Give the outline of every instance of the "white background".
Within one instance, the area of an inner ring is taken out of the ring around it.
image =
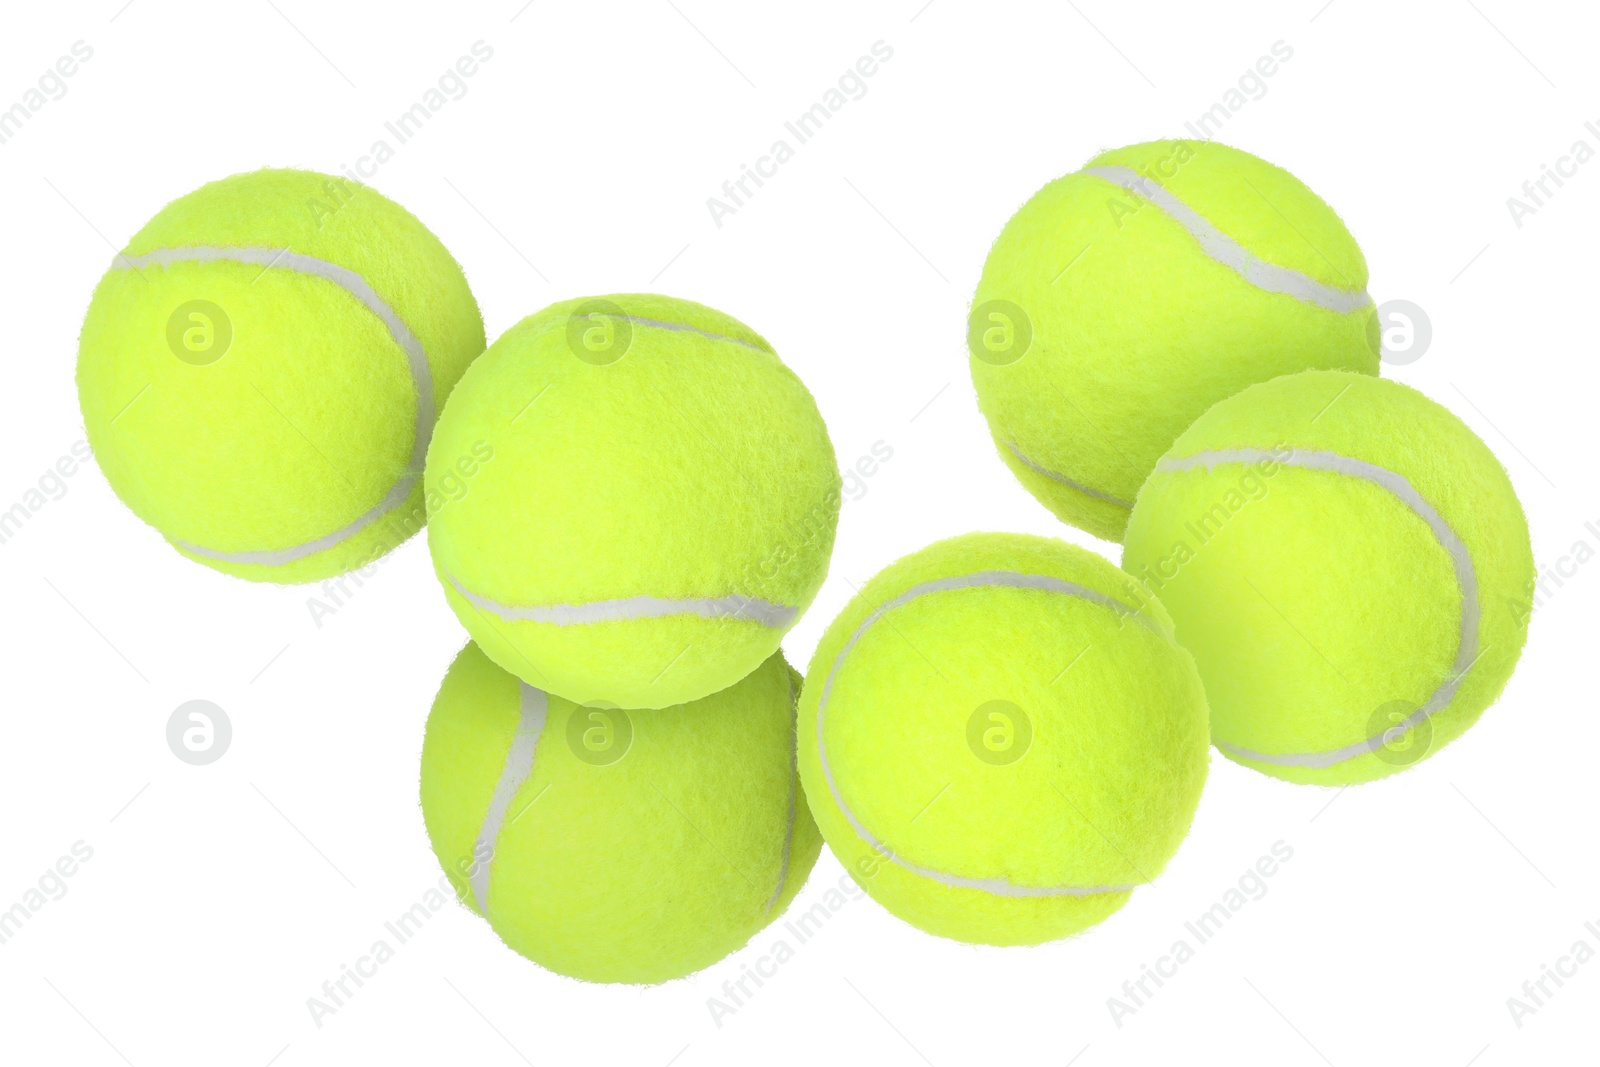
[[[765,334],[814,391],[844,465],[884,442],[894,454],[845,506],[829,582],[785,645],[800,666],[855,587],[886,563],[935,539],[976,528],[1055,534],[1115,556],[1115,548],[1057,523],[1015,483],[991,450],[965,368],[964,311],[991,239],[1028,194],[1105,148],[1182,132],[1280,40],[1294,53],[1219,136],[1291,169],[1337,208],[1366,250],[1375,298],[1413,300],[1432,316],[1433,348],[1392,374],[1456,410],[1502,457],[1529,513],[1539,566],[1569,571],[1536,614],[1527,651],[1503,698],[1463,740],[1398,778],[1341,792],[1282,784],[1218,758],[1191,835],[1164,875],[1100,928],[1039,949],[974,949],[920,934],[865,899],[853,900],[720,1027],[706,1002],[772,948],[780,926],[696,977],[651,989],[583,986],[521,960],[465,909],[448,907],[318,1028],[305,1003],[437,882],[416,799],[421,730],[435,687],[465,637],[438,591],[421,537],[402,547],[319,628],[307,607],[319,589],[250,585],[183,560],[119,504],[91,460],[0,546],[4,687],[0,766],[0,910],[18,901],[80,840],[93,855],[0,951],[0,1060],[91,1064],[509,1063],[1046,1063],[1501,1064],[1593,1061],[1600,960],[1586,964],[1518,1027],[1506,1002],[1581,939],[1600,952],[1596,806],[1595,611],[1600,565],[1562,563],[1578,541],[1600,548],[1594,465],[1597,161],[1584,166],[1518,227],[1506,202],[1581,139],[1600,150],[1596,14],[1575,4],[1368,0],[1185,4],[642,0],[637,3],[340,4],[322,0],[8,5],[0,41],[0,107],[10,106],[80,39],[94,55],[0,152],[7,384],[0,433],[0,511],[22,501],[83,434],[72,378],[77,329],[92,288],[116,249],[166,201],[211,179],[268,164],[336,171],[354,161],[480,39],[494,56],[371,181],[425,220],[464,265],[493,337],[553,299],[654,289],[727,309]],[[894,55],[828,126],[719,229],[705,203],[881,39]],[[1107,1006],[1280,840],[1294,857],[1120,1027]],[[164,741],[168,715],[193,697],[217,701],[233,720],[232,748],[210,767],[180,763]],[[843,875],[826,850],[796,907],[805,907]]]

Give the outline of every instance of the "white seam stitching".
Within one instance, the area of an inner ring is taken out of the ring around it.
[[[984,571],[920,583],[871,610],[837,654],[825,679],[818,699],[817,730],[819,764],[835,805],[861,840],[873,851],[906,870],[946,886],[974,889],[1009,898],[1028,898],[1062,896],[1082,897],[1106,893],[1133,891],[1137,884],[1093,887],[1058,886],[1046,887],[1019,886],[1003,878],[968,878],[914,864],[883,843],[864,826],[844,800],[834,778],[828,758],[824,734],[824,716],[835,678],[846,657],[866,631],[886,613],[926,594],[968,588],[996,586],[1042,590],[1074,596],[1105,607],[1124,618],[1133,618],[1160,636],[1167,636],[1144,614],[1105,593],[1050,576],[1008,571]]]
[[[1015,443],[1006,440],[1005,444],[1021,463],[1043,476],[1056,481],[1087,496],[1107,502],[1127,510],[1131,510],[1131,504],[1111,495],[1079,483],[1060,473],[1047,468],[1035,462],[1024,454]]]
[[[1122,166],[1089,167],[1079,173],[1101,178],[1148,201],[1184,228],[1197,242],[1208,257],[1236,272],[1250,284],[1265,291],[1287,295],[1337,313],[1346,313],[1370,306],[1373,302],[1365,290],[1350,291],[1320,282],[1301,272],[1260,259],[1181,200],[1168,189],[1130,168]]]
[[[519,682],[519,719],[475,842],[470,883],[481,914],[489,918],[488,897],[491,872],[499,835],[511,803],[522,786],[532,774],[539,744],[548,716],[548,696],[541,690]]]
[[[678,615],[696,615],[710,619],[729,619],[751,621],[769,628],[787,627],[798,614],[798,608],[736,594],[719,597],[671,599],[645,595],[573,604],[552,604],[521,606],[504,605],[467,589],[458,579],[451,575],[449,580],[453,588],[472,605],[507,621],[529,621],[565,626],[656,618]]]
[[[1447,677],[1418,709],[1405,719],[1366,740],[1324,752],[1281,754],[1264,754],[1213,739],[1218,748],[1244,758],[1273,765],[1324,769],[1379,749],[1393,730],[1408,731],[1446,707],[1454,697],[1478,655],[1481,608],[1475,571],[1469,550],[1443,517],[1402,475],[1360,459],[1328,451],[1290,450],[1287,454],[1249,448],[1201,452],[1188,457],[1161,459],[1156,466],[1157,473],[1228,464],[1250,464],[1270,460],[1284,465],[1360,478],[1387,491],[1422,519],[1451,559],[1462,601],[1457,654]]]
[[[791,723],[790,734],[789,784],[787,802],[787,822],[781,854],[777,883],[764,908],[768,913],[775,906],[785,887],[790,866],[798,803],[797,753],[798,737],[798,716],[797,695],[793,678],[785,664],[783,672],[788,691]]]
[[[691,325],[603,311],[594,310],[581,317],[619,319],[633,324],[675,332],[688,332],[716,341],[725,341],[777,359],[776,353],[755,343],[736,337],[714,333]],[[566,316],[544,320],[528,328],[527,337],[539,337],[547,334],[565,331],[569,320],[574,316],[569,312]]]
[[[136,269],[151,265],[165,267],[178,262],[206,263],[223,261],[290,270],[325,280],[341,287],[377,317],[405,354],[417,396],[413,448],[406,470],[379,502],[350,524],[319,538],[285,549],[227,552],[173,539],[173,543],[191,554],[223,562],[275,566],[291,563],[341,543],[405,503],[423,468],[432,431],[435,403],[431,371],[422,343],[398,315],[358,273],[340,265],[289,250],[258,247],[186,246],[160,249],[134,256],[119,253],[113,262],[113,269]]]

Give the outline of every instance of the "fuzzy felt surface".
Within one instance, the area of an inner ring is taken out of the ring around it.
[[[1103,178],[1078,172],[1045,185],[1007,224],[990,251],[972,303],[975,313],[1000,300],[1019,310],[1031,330],[1031,344],[1019,359],[1000,366],[974,355],[969,361],[977,396],[1002,458],[1028,490],[1063,520],[1109,540],[1119,541],[1138,487],[1178,434],[1211,405],[1256,382],[1310,368],[1378,372],[1378,322],[1370,307],[1343,314],[1255,286],[1206,254],[1193,236],[1161,209]],[[1146,175],[1259,259],[1349,292],[1363,291],[1369,277],[1362,253],[1334,211],[1291,174],[1247,153],[1213,142],[1159,141],[1105,152],[1085,167],[1127,167]],[[1120,503],[1089,495],[1020,463],[1011,445],[1036,465]]]
[[[727,315],[683,299],[622,293],[600,299],[632,319],[572,319],[583,300],[556,304],[512,327],[469,369],[441,417],[428,457],[429,545],[449,603],[490,658],[530,683],[583,703],[605,702],[624,707],[664,707],[696,699],[735,682],[773,654],[787,626],[686,614],[569,624],[505,618],[475,607],[455,586],[508,608],[585,604],[645,596],[673,600],[743,596],[803,611],[825,578],[837,521],[841,481],[825,425],[808,390],[758,335]],[[584,338],[611,329],[621,357],[605,363],[582,358]]]
[[[740,683],[689,706],[644,711],[596,711],[552,696],[529,776],[512,800],[490,860],[489,922],[513,950],[562,975],[594,982],[656,983],[691,974],[735,951],[785,911],[815,862],[822,844],[795,777],[793,697],[800,679],[777,653]],[[421,802],[432,847],[467,907],[478,910],[467,876],[481,826],[519,720],[520,683],[469,643],[449,669],[428,720],[422,756]],[[620,716],[632,736],[622,757],[603,764],[579,757],[570,719],[584,717],[580,728],[616,729]]]
[[[344,528],[373,509],[408,470],[414,445],[418,397],[405,354],[379,318],[339,284],[293,270],[234,262],[178,263],[109,270],[95,291],[82,330],[76,380],[89,441],[112,487],[133,512],[170,539],[220,552],[270,551],[306,544]],[[485,341],[480,313],[459,267],[437,239],[410,212],[366,187],[312,172],[262,169],[214,182],[169,204],[128,243],[125,255],[196,246],[282,249],[324,260],[358,273],[418,338],[427,354],[437,409]],[[241,577],[278,582],[310,582],[366,564],[419,530],[426,520],[420,480],[404,505],[337,545],[282,565],[229,563],[195,555],[190,558]],[[227,351],[203,366],[177,358],[168,340],[169,320],[181,306],[200,299],[220,309],[232,332]]]
[[[1192,661],[1171,639],[1171,624],[1157,602],[1105,559],[1060,541],[1023,535],[972,534],[936,543],[893,564],[871,580],[825,632],[811,665],[800,706],[800,767],[813,812],[829,847],[867,892],[898,917],[926,931],[961,941],[1005,945],[1038,943],[1080,932],[1115,911],[1130,897],[1127,890],[1079,896],[1011,896],[941,882],[884,857],[856,832],[839,801],[886,850],[913,865],[969,879],[1002,879],[1021,888],[1141,886],[1160,872],[1188,831],[1208,769],[1206,701]],[[846,651],[847,643],[874,610],[924,582],[997,570],[1059,578],[1108,595],[1141,615],[1125,616],[1100,603],[1054,591],[995,587],[940,590],[889,609]],[[1011,704],[1006,721],[974,715],[997,700]],[[822,770],[824,743],[837,798]],[[979,756],[979,750],[1003,752],[1006,763]],[[819,702],[828,691],[819,738]]]
[[[1155,472],[1141,490],[1128,528],[1123,567],[1155,589],[1175,621],[1177,638],[1195,656],[1210,699],[1213,733],[1219,743],[1271,755],[1333,751],[1378,735],[1393,724],[1393,710],[1418,708],[1450,676],[1461,640],[1463,596],[1449,554],[1422,518],[1392,492],[1349,474],[1270,463]],[[1483,442],[1449,410],[1404,385],[1353,374],[1310,371],[1257,385],[1215,406],[1176,440],[1169,457],[1240,448],[1324,451],[1357,458],[1403,476],[1448,524],[1470,554],[1478,588],[1480,653],[1450,703],[1388,747],[1324,768],[1286,767],[1238,758],[1265,773],[1293,781],[1338,785],[1372,780],[1413,765],[1465,731],[1501,693],[1525,644],[1533,567],[1527,522],[1505,470]]]

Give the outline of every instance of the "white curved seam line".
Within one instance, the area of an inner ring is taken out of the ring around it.
[[[987,571],[922,582],[874,609],[853,632],[831,665],[818,700],[817,731],[819,762],[833,801],[859,837],[875,852],[908,871],[950,887],[973,889],[1011,898],[1073,896],[1089,896],[1111,892],[1128,892],[1135,888],[1135,884],[1089,887],[1067,886],[1036,887],[1016,885],[1003,878],[969,878],[911,863],[882,842],[863,825],[841,796],[828,759],[824,733],[825,712],[834,681],[848,654],[871,626],[890,611],[927,594],[968,588],[999,587],[1042,590],[1076,597],[1107,608],[1124,619],[1132,617],[1163,638],[1167,637],[1157,625],[1142,613],[1107,594],[1051,576],[1005,571]]]
[[[777,882],[771,895],[765,904],[764,911],[770,912],[781,896],[788,877],[797,811],[797,788],[798,776],[797,760],[798,718],[797,695],[793,678],[786,668],[784,673],[789,695],[789,705],[791,712],[789,779],[785,836],[783,841]]]
[[[348,525],[320,538],[289,549],[234,552],[220,552],[174,538],[172,544],[194,555],[226,562],[274,566],[286,564],[339,544],[379,519],[405,502],[421,473],[415,470],[408,470],[389,490],[380,503]]]
[[[529,621],[564,626],[658,618],[680,615],[697,615],[712,620],[727,619],[750,621],[769,628],[786,628],[797,616],[799,608],[735,594],[711,598],[669,599],[643,595],[634,597],[581,603],[516,606],[504,605],[468,590],[455,576],[448,576],[453,588],[473,606],[507,621]]]
[[[1238,273],[1250,284],[1265,291],[1287,295],[1337,313],[1346,313],[1370,306],[1373,301],[1365,291],[1351,291],[1322,283],[1298,271],[1261,260],[1179,199],[1168,189],[1130,168],[1121,166],[1088,167],[1082,173],[1101,178],[1148,201],[1184,228],[1199,244],[1207,256]]]
[[[618,316],[614,314],[603,312],[595,312],[590,315],[597,317],[619,318],[634,324],[676,332],[689,332],[709,339],[730,342],[769,355],[773,354],[758,345],[740,338],[718,334],[685,324],[651,319],[629,315]]]
[[[572,318],[603,318],[628,322],[637,325],[670,331],[691,333],[715,341],[725,341],[776,358],[776,354],[770,350],[752,342],[740,338],[719,334],[686,324],[597,310],[580,316],[576,315],[543,321],[530,328],[527,337],[536,337],[565,331]]]
[[[1406,719],[1365,740],[1325,752],[1281,754],[1260,753],[1214,739],[1214,743],[1226,752],[1273,765],[1323,769],[1379,749],[1393,731],[1406,732],[1449,705],[1478,655],[1481,606],[1475,570],[1470,552],[1446,520],[1402,475],[1363,460],[1332,452],[1291,450],[1286,458],[1282,453],[1256,449],[1213,450],[1178,459],[1163,458],[1155,468],[1160,473],[1229,464],[1252,464],[1265,461],[1360,478],[1383,488],[1416,514],[1428,527],[1450,558],[1461,596],[1461,621],[1457,653],[1448,675],[1423,704]]]
[[[1060,473],[1040,465],[1022,453],[1015,443],[1008,441],[1004,443],[1021,463],[1038,473],[1083,494],[1112,504],[1131,511],[1131,504],[1104,492],[1094,489],[1075,481]]]
[[[435,402],[431,371],[423,345],[396,313],[359,274],[347,268],[311,256],[286,250],[260,247],[189,246],[156,250],[135,256],[119,254],[113,262],[113,269],[136,269],[148,266],[165,267],[178,262],[208,263],[225,261],[294,271],[327,280],[345,290],[383,322],[392,338],[404,351],[417,397],[413,448],[405,473],[377,504],[347,526],[310,542],[284,549],[255,551],[222,551],[175,540],[175,544],[194,555],[225,562],[274,566],[286,564],[339,544],[403,504],[422,471],[434,422]]]
[[[470,884],[480,912],[485,918],[489,917],[488,902],[490,877],[498,839],[511,803],[532,772],[538,745],[548,714],[548,697],[543,691],[520,682],[519,719],[475,843]]]

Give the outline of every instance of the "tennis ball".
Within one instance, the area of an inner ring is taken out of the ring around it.
[[[1106,918],[1163,868],[1187,833],[1207,775],[1206,699],[1192,660],[1173,640],[1170,622],[1158,603],[1105,559],[1059,541],[1022,535],[972,534],[936,543],[893,564],[870,581],[826,630],[813,660],[800,705],[801,774],[814,816],[832,851],[863,888],[892,913],[922,930],[961,941],[1005,945],[1034,944],[1076,933]]]
[[[443,412],[427,462],[428,499],[441,501],[428,535],[435,566],[451,607],[490,658],[525,681],[577,702],[653,709],[688,702],[732,684],[770,657],[825,578],[839,511],[841,480],[828,434],[810,393],[760,336],[727,315],[689,301],[650,295],[619,295],[557,303],[513,326],[475,362]]]
[[[415,217],[369,188],[341,178],[297,170],[259,170],[214,182],[169,204],[132,238],[95,290],[80,337],[77,382],[89,443],[112,488],[128,507],[189,558],[241,578],[286,583],[318,580],[370,563],[421,528],[426,519],[420,473],[438,407],[485,342],[480,313],[456,261]]]
[[[1109,151],[1040,190],[1008,222],[989,252],[969,316],[970,365],[979,403],[1002,459],[1027,489],[1059,518],[1108,540],[1120,540],[1135,494],[1159,457],[1182,430],[1209,407],[1252,383],[1311,368],[1378,372],[1379,324],[1365,289],[1369,275],[1360,249],[1333,210],[1292,175],[1252,155],[1214,142],[1160,141]]]
[[[1525,642],[1534,570],[1526,520],[1506,473],[1485,444],[1445,408],[1401,384],[1348,373],[1307,372],[1256,385],[1217,405],[1180,436],[1140,492],[1128,526],[1123,566],[1157,593],[1175,621],[1177,638],[1194,656],[1209,694],[1214,744],[1235,761],[1289,781],[1342,785],[1377,779],[1417,762],[1466,730],[1501,693]]]
[[[447,673],[427,722],[421,768],[421,806],[432,847],[464,904],[484,917],[511,949],[560,974],[594,982],[656,983],[687,975],[732,953],[784,911],[815,863],[821,844],[794,771],[794,700],[800,680],[777,653],[739,683],[685,707],[640,711],[585,708],[527,685],[492,663],[475,644],[467,644]]]

